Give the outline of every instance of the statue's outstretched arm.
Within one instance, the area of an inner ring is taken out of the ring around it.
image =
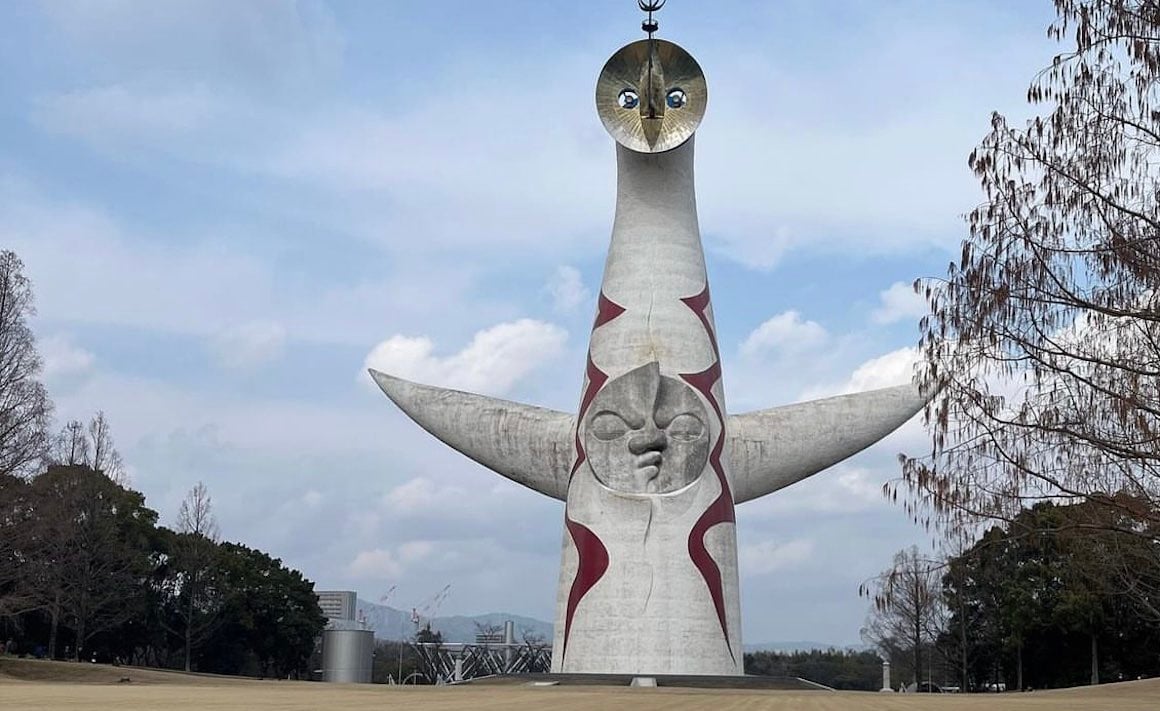
[[[415,422],[444,443],[479,463],[516,482],[560,501],[566,498],[570,467],[574,454],[572,440],[574,417],[564,413],[475,394],[409,382],[371,369],[370,374],[387,396]]]
[[[927,401],[914,384],[900,386],[788,405],[729,417],[726,428],[728,433],[727,454],[732,478],[735,503],[756,499],[808,477],[864,449],[893,431],[919,411]]]

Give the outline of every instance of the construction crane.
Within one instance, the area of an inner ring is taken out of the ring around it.
[[[416,633],[418,632],[420,624],[425,619],[429,625],[431,620],[435,616],[439,608],[449,595],[451,586],[449,583],[443,587],[440,591],[416,607],[412,607],[412,613],[411,618],[416,627]]]

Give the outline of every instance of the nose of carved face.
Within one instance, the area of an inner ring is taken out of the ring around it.
[[[631,452],[636,455],[642,455],[649,452],[655,452],[659,455],[666,448],[667,438],[664,430],[657,427],[650,417],[644,428],[637,430],[629,440],[628,447]]]

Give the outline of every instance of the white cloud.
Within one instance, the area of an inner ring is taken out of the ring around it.
[[[427,477],[419,477],[410,480],[388,491],[383,498],[384,505],[393,512],[402,513],[436,510],[445,512],[450,499],[462,497],[466,492],[463,488],[451,486],[440,486]]]
[[[853,248],[863,253],[895,253],[935,247],[954,249],[962,224],[959,216],[975,202],[979,186],[965,166],[965,158],[984,132],[991,108],[1024,116],[1026,81],[1055,51],[1047,41],[1030,33],[1037,20],[1008,21],[1006,29],[989,31],[986,50],[969,39],[985,20],[940,7],[901,19],[875,6],[877,16],[857,18],[864,32],[839,62],[811,61],[810,54],[784,55],[747,44],[712,45],[697,54],[702,66],[713,67],[713,106],[697,136],[699,205],[713,248],[748,266],[768,270],[789,250],[832,252]],[[841,95],[850,111],[840,117],[826,109],[834,95]],[[810,28],[811,43],[826,43],[819,16]],[[752,92],[749,77],[762,76],[763,91]],[[931,61],[913,62],[916,51]],[[1011,66],[1027,67],[1025,73],[1010,71]]]
[[[279,324],[272,322],[255,321],[231,327],[220,332],[211,339],[209,346],[210,353],[218,364],[225,368],[242,370],[251,369],[278,359],[283,354],[286,338],[286,330]]]
[[[568,333],[557,325],[530,319],[521,320],[500,324],[476,333],[469,344],[458,353],[442,357],[435,355],[435,345],[429,338],[395,335],[376,346],[365,359],[365,367],[423,383],[493,394],[505,393],[524,377],[562,354]]]
[[[793,568],[809,559],[814,553],[814,542],[809,539],[797,539],[782,543],[768,541],[742,546],[739,551],[739,563],[749,575],[761,575]]]
[[[920,357],[915,347],[908,347],[896,350],[865,362],[854,371],[842,392],[856,392],[904,384],[911,381],[914,375],[914,368]]]
[[[39,313],[45,318],[156,329],[166,332],[213,333],[221,328],[224,313],[236,319],[259,319],[272,302],[262,293],[271,281],[267,267],[257,260],[209,243],[178,246],[164,240],[127,234],[105,211],[72,202],[50,201],[22,182],[0,174],[0,242],[19,253],[36,288]]]
[[[553,300],[553,306],[556,311],[566,313],[571,312],[591,298],[591,291],[583,284],[579,270],[570,266],[560,266],[550,279],[546,287]]]
[[[319,1],[259,7],[222,1],[166,3],[166,11],[143,10],[131,2],[100,3],[101,10],[75,0],[50,4],[49,14],[74,43],[115,68],[117,82],[44,99],[71,109],[39,118],[66,122],[80,138],[94,143],[155,141],[158,149],[196,163],[217,162],[245,175],[287,179],[343,196],[342,207],[370,234],[386,236],[390,248],[412,250],[449,245],[516,244],[529,251],[602,234],[612,197],[605,187],[614,154],[592,111],[575,103],[575,90],[591,83],[592,55],[586,50],[544,57],[540,72],[553,78],[538,96],[543,106],[576,107],[534,124],[511,120],[512,107],[526,105],[526,65],[520,44],[508,56],[494,46],[485,73],[455,51],[424,67],[425,87],[455,86],[454,102],[472,108],[472,125],[488,127],[459,142],[447,139],[463,133],[461,116],[446,110],[447,95],[435,90],[407,92],[405,101],[372,108],[324,92],[342,66],[344,40],[333,16]],[[747,265],[767,269],[792,249],[904,251],[945,242],[978,189],[963,161],[985,126],[990,108],[1023,103],[1025,78],[1010,66],[1037,67],[1041,45],[1014,31],[990,33],[986,48],[970,41],[983,21],[943,9],[900,18],[858,17],[867,31],[836,64],[783,55],[763,45],[706,37],[698,57],[714,70],[714,106],[698,136],[699,205],[714,248]],[[270,101],[264,89],[285,79],[304,89],[291,101]],[[852,109],[839,115],[829,109],[835,90]],[[829,35],[821,21],[809,28],[822,44]],[[931,57],[933,62],[914,64],[915,46]],[[754,93],[747,77],[763,76],[763,91]],[[749,10],[755,22],[768,22],[765,12]],[[176,141],[156,131],[177,126]]]
[[[926,314],[928,310],[927,305],[923,297],[916,293],[911,285],[903,282],[896,282],[879,294],[880,305],[871,315],[871,320],[878,324],[888,324],[907,319],[917,319]]]
[[[37,348],[41,356],[43,369],[42,374],[47,385],[52,388],[67,387],[82,380],[92,372],[94,361],[94,355],[87,350],[74,344],[69,336],[62,334],[57,334],[38,340]]]
[[[783,354],[790,353],[800,353],[817,347],[826,341],[827,333],[821,325],[813,321],[803,319],[795,309],[777,315],[767,320],[750,333],[741,346],[741,355],[748,357],[755,357],[771,353]]]
[[[130,81],[45,97],[36,117],[45,125],[104,148],[154,148],[194,163],[216,163],[249,177],[263,176],[342,196],[343,215],[396,250],[512,244],[529,251],[598,238],[610,211],[610,193],[604,188],[613,157],[609,142],[589,110],[566,111],[533,127],[511,120],[511,107],[526,104],[523,58],[491,56],[487,73],[466,84],[458,80],[464,69],[453,57],[426,67],[429,86],[456,85],[455,102],[472,107],[473,125],[489,127],[463,142],[446,139],[462,132],[461,117],[446,110],[444,95],[420,92],[388,110],[368,108],[330,95],[313,102],[278,102],[235,85],[229,73],[214,70],[174,89],[156,80],[149,66],[137,66]],[[953,25],[930,27],[914,22],[901,30],[868,37],[851,65],[808,66],[798,73],[787,72],[783,58],[757,46],[705,47],[703,59],[715,66],[714,108],[698,138],[699,203],[713,248],[750,267],[769,269],[790,249],[835,250],[853,245],[863,250],[898,252],[945,243],[978,188],[962,162],[986,123],[986,110],[1022,98],[1024,79],[1006,70],[1013,60],[1030,53],[1022,41],[983,51],[965,44],[962,31]],[[169,42],[163,54],[180,67],[193,65],[188,48],[224,47],[236,54],[232,63],[264,78],[284,62],[315,76],[342,56],[332,21],[310,24],[282,10],[238,10],[229,2],[205,13],[186,1],[173,20],[158,12],[120,24],[93,11],[60,13],[72,32],[99,39],[99,49]],[[554,78],[539,96],[542,106],[572,106],[576,87],[590,84],[591,57],[569,55],[548,58],[541,72]],[[960,54],[932,53],[943,65],[914,67],[899,60],[916,45],[935,47],[955,41]],[[898,94],[898,72],[905,71],[917,100],[903,111],[880,97]],[[828,109],[834,85],[859,108],[843,120]],[[759,97],[743,79],[756,73],[768,80]],[[961,79],[952,85],[942,80],[948,73]]]
[[[740,507],[748,516],[763,517],[783,517],[787,515],[848,514],[877,509],[887,509],[889,505],[882,493],[882,486],[887,479],[898,476],[889,463],[880,468],[842,462],[801,482],[767,497]],[[886,447],[875,444],[872,457],[888,462],[896,446],[891,446],[899,437],[892,434]]]
[[[901,385],[912,381],[915,367],[920,357],[916,348],[908,347],[899,349],[871,359],[858,366],[844,382],[821,385],[810,388],[803,392],[801,398],[803,400],[853,393]]]
[[[300,341],[364,346],[381,335],[375,326],[387,308],[400,328],[418,328],[436,318],[446,321],[451,313],[463,319],[500,318],[511,314],[507,305],[476,293],[479,269],[471,264],[416,258],[394,260],[395,270],[368,279],[315,282],[305,290],[296,279],[275,278],[270,262],[232,248],[213,234],[180,234],[180,227],[161,233],[126,227],[105,208],[78,201],[54,200],[26,181],[0,172],[0,244],[19,253],[36,288],[38,315],[46,322],[72,322],[195,335],[214,340],[231,324],[281,324]]]
[[[319,100],[316,104],[287,111],[285,106],[227,86],[169,88],[144,81],[95,87],[41,97],[31,118],[42,128],[78,139],[108,155],[146,167],[158,165],[157,155],[198,165],[211,165],[287,193],[301,191],[311,198],[293,198],[299,211],[312,210],[312,219],[345,231],[355,230],[387,249],[407,255],[451,246],[464,251],[493,254],[496,247],[518,246],[522,253],[548,253],[570,243],[595,241],[612,209],[611,194],[602,188],[613,154],[603,136],[591,130],[592,117],[576,111],[564,114],[545,131],[530,132],[510,120],[509,109],[525,101],[523,84],[511,81],[499,66],[485,78],[460,86],[456,102],[475,107],[473,121],[492,128],[466,142],[446,140],[463,130],[459,117],[447,113],[443,100],[425,96],[407,104],[402,111],[371,111],[340,101]],[[573,84],[588,81],[589,68],[572,61],[547,71],[566,75]],[[566,104],[573,95],[562,77],[540,99],[547,103]],[[523,67],[511,66],[509,73],[522,73]]]
[[[348,572],[356,577],[377,578],[392,578],[401,576],[409,565],[424,560],[435,550],[435,544],[429,541],[419,540],[405,542],[393,550],[384,548],[360,551],[348,565]]]
[[[235,448],[277,454],[291,452],[310,461],[358,452],[358,456],[399,457],[403,446],[389,438],[383,442],[381,416],[385,406],[379,399],[368,398],[365,407],[340,406],[287,397],[264,398],[96,369],[82,387],[54,399],[60,419],[87,419],[98,406],[105,411],[113,425],[116,438],[128,460],[131,450],[150,447],[185,462],[195,460],[204,462],[206,470],[216,468],[218,459]],[[148,476],[165,476],[163,466]],[[179,486],[182,494],[197,480]]]
[[[106,0],[98,4],[81,0],[56,0],[39,4],[43,13],[63,35],[70,51],[80,52],[105,72],[149,74],[181,83],[193,76],[233,84],[245,84],[262,91],[311,83],[330,75],[341,64],[342,38],[331,13],[321,0],[298,0],[292,3],[240,3],[229,0],[168,0],[162,5],[124,0]]]
[[[402,566],[395,554],[388,550],[382,549],[376,549],[367,551],[360,551],[347,567],[350,574],[362,577],[398,577],[402,571]]]

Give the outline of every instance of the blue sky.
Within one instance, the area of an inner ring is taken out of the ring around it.
[[[268,550],[327,588],[352,588],[371,601],[397,583],[391,604],[407,607],[452,584],[444,613],[504,610],[552,619],[563,510],[443,448],[394,410],[363,374],[367,363],[409,377],[573,411],[579,395],[584,351],[612,219],[615,152],[591,105],[595,76],[609,55],[641,34],[635,2],[284,2],[57,0],[0,5],[0,246],[19,252],[34,283],[40,309],[34,324],[60,421],[105,409],[135,484],[170,524],[185,492],[202,479],[214,498],[223,535]],[[698,202],[723,353],[728,403],[735,412],[904,381],[922,307],[907,288],[916,277],[943,274],[965,231],[960,216],[981,199],[965,161],[996,109],[1018,122],[1031,114],[1023,99],[1027,83],[1054,52],[1043,31],[1052,16],[1049,2],[672,2],[660,13],[661,35],[689,49],[708,74],[710,106],[697,135]],[[856,589],[902,546],[930,540],[879,492],[897,474],[896,453],[924,449],[923,429],[914,421],[882,444],[806,482],[739,509],[744,639],[855,642],[867,608]]]

